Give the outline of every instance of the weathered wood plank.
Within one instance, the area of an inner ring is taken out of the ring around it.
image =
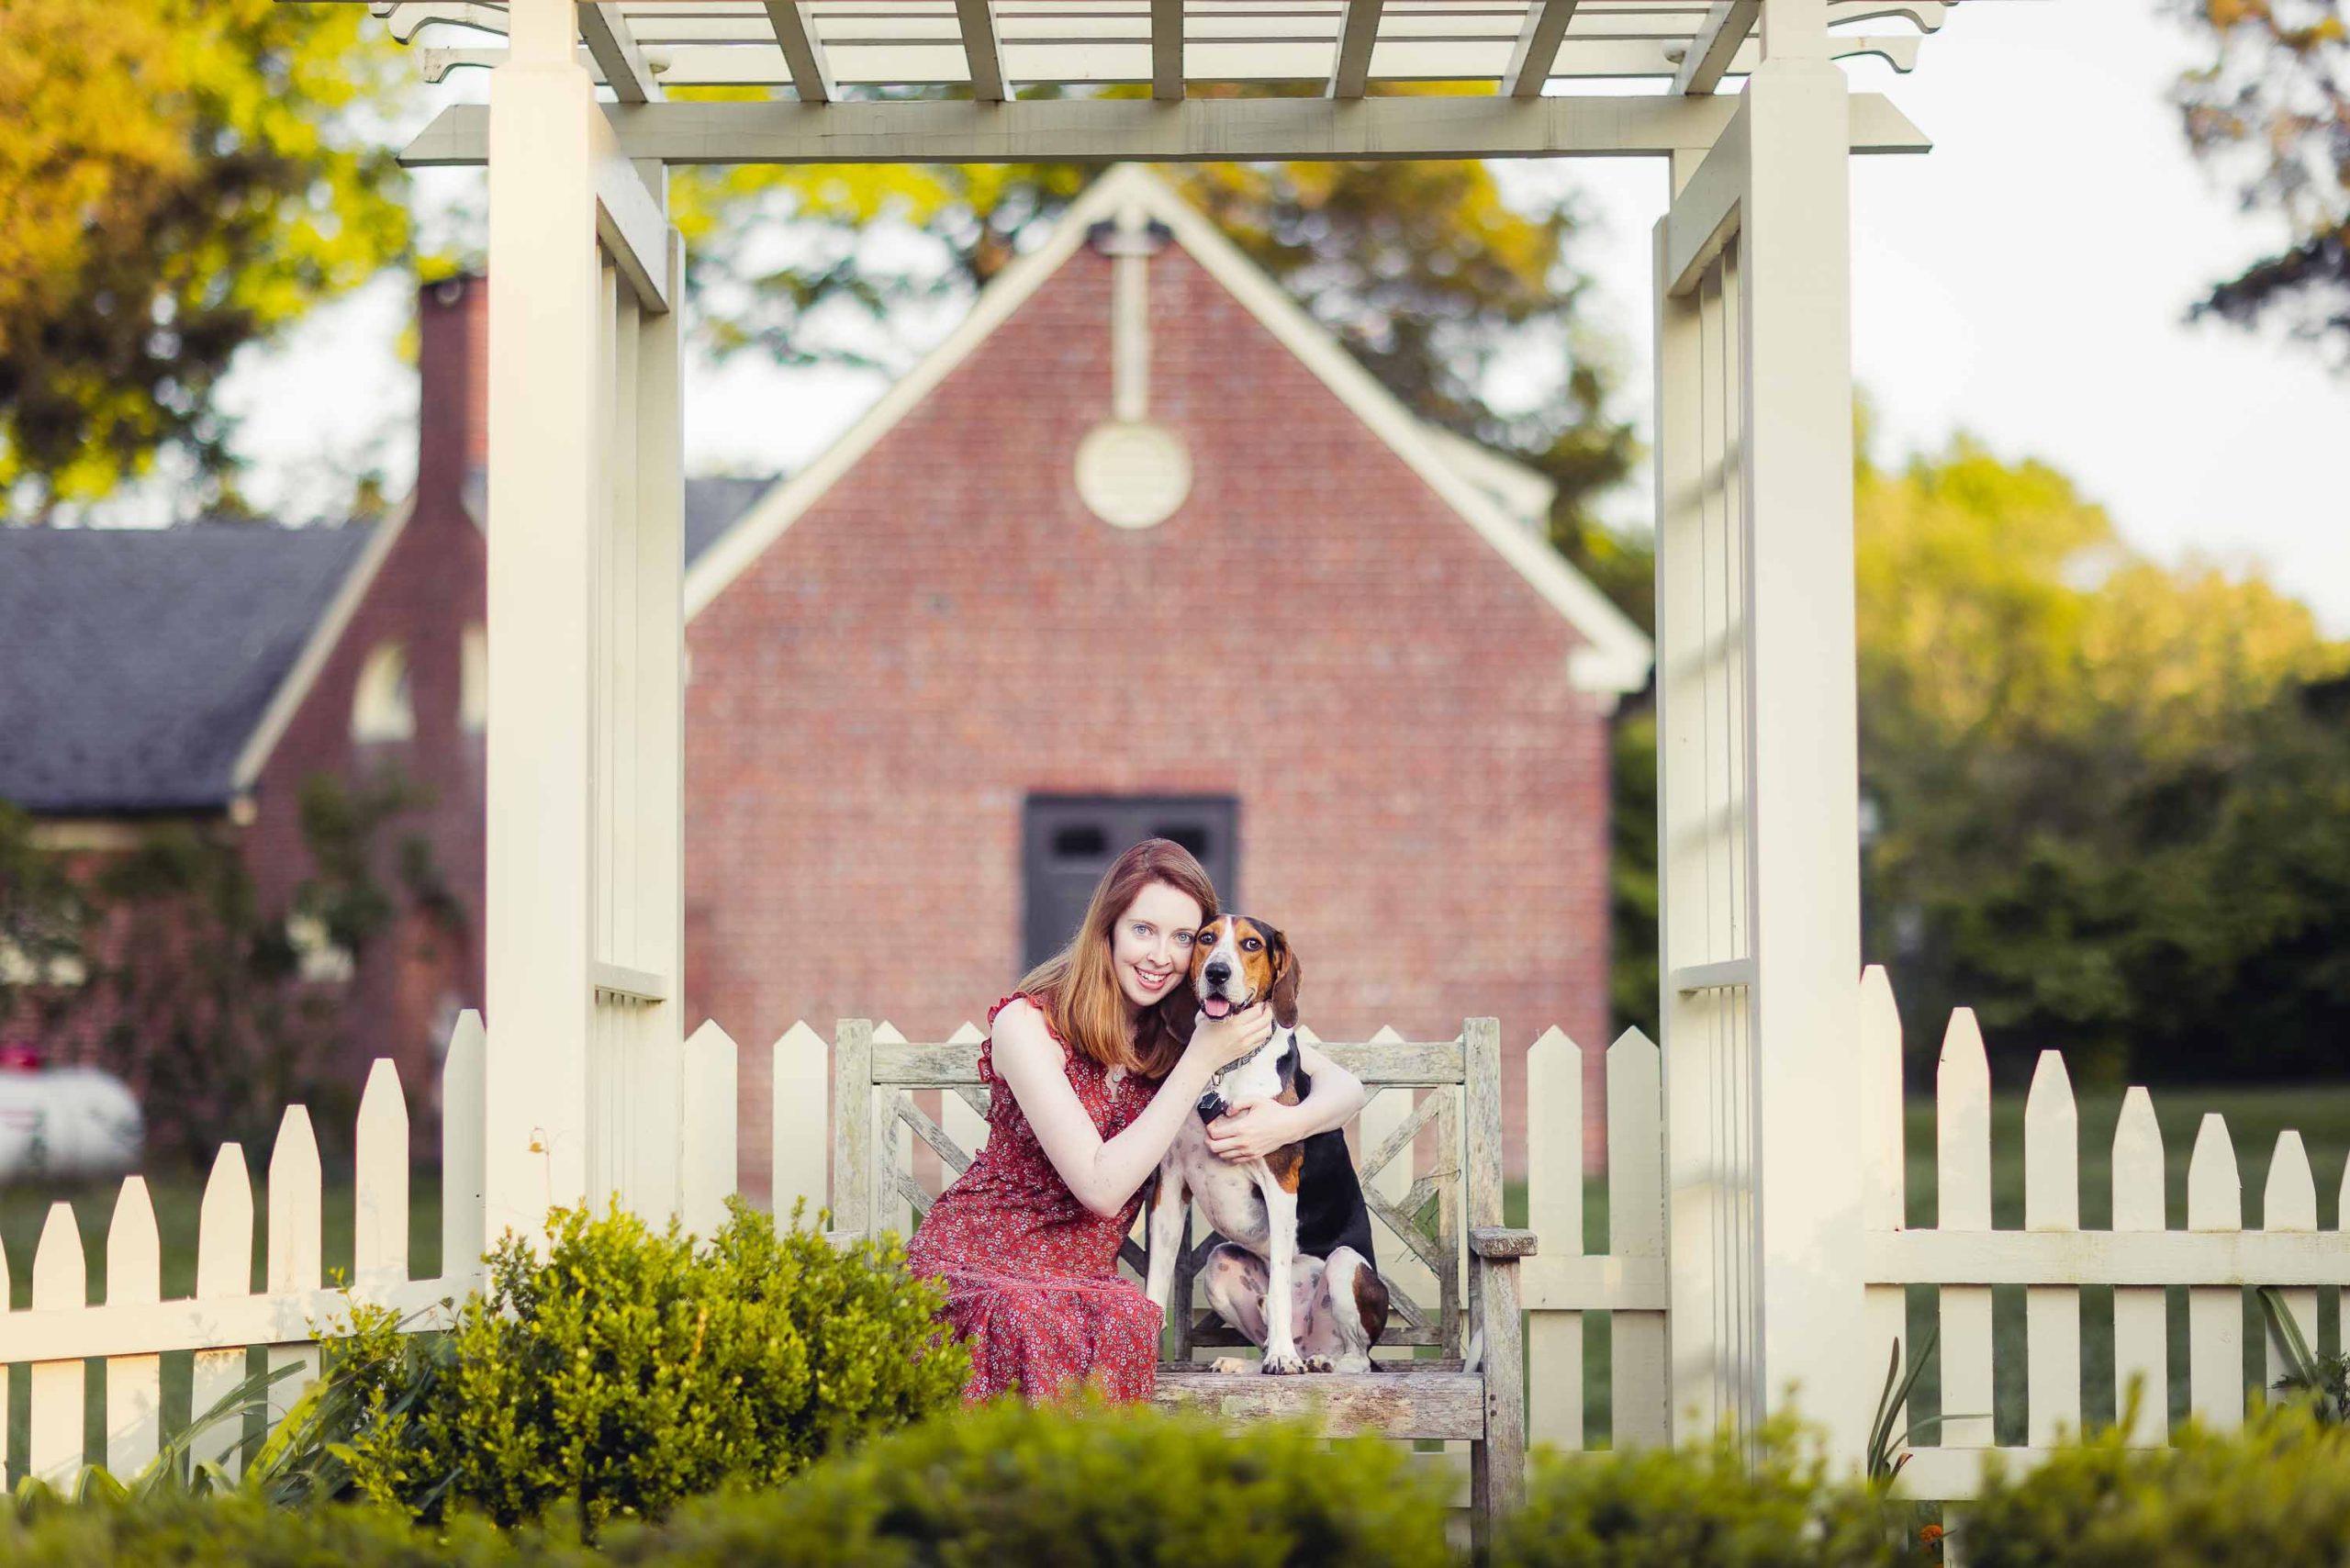
[[[1481,1330],[1485,1347],[1483,1368],[1485,1430],[1472,1455],[1472,1496],[1480,1532],[1488,1531],[1494,1518],[1516,1506],[1523,1495],[1526,1439],[1525,1387],[1522,1381],[1523,1348],[1516,1262],[1476,1260],[1471,1266],[1481,1305]]]
[[[873,1069],[876,1051],[870,1020],[845,1019],[837,1024],[834,1058],[832,1196],[830,1210],[833,1229],[861,1234],[872,1228],[873,1209],[867,1199],[873,1126],[867,1108],[873,1091]],[[976,1082],[976,1056],[973,1052],[972,1081]]]
[[[1481,1440],[1485,1432],[1484,1380],[1459,1371],[1428,1371],[1415,1363],[1370,1373],[1276,1377],[1255,1373],[1222,1374],[1188,1363],[1158,1368],[1154,1402],[1167,1407],[1200,1410],[1236,1423],[1262,1419],[1317,1416],[1334,1435],[1368,1432],[1398,1438]]]
[[[1423,1043],[1398,1040],[1388,1043],[1337,1044],[1320,1046],[1323,1052],[1370,1087],[1394,1085],[1426,1086],[1463,1082],[1463,1048],[1460,1041]],[[979,1084],[977,1043],[890,1041],[875,1036],[872,1048],[869,1083],[913,1088],[945,1088]]]
[[[1469,1236],[1469,1247],[1472,1256],[1488,1260],[1520,1259],[1535,1256],[1539,1249],[1538,1234],[1530,1229],[1502,1227],[1472,1227]]]

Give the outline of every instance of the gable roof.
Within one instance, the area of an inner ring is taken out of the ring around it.
[[[1093,226],[1132,207],[1164,225],[1180,245],[1402,459],[1580,633],[1584,643],[1569,662],[1571,678],[1581,689],[1614,695],[1644,686],[1653,655],[1648,638],[1527,522],[1526,506],[1540,476],[1421,422],[1203,215],[1147,168],[1118,164],[1092,184],[1060,218],[1042,245],[1013,263],[981,292],[957,328],[814,462],[776,487],[688,567],[684,585],[688,621],[714,599],[1073,256]]]
[[[231,799],[235,760],[328,603],[376,531],[373,526],[293,529],[260,524],[202,523],[167,530],[0,529],[0,797],[34,812],[85,813],[218,810]]]
[[[0,799],[43,814],[95,815],[218,811],[252,784],[330,656],[408,518],[406,504],[382,522],[330,528],[204,522],[167,529],[0,529]],[[688,564],[711,546],[775,481],[701,477],[685,482],[684,545]]]

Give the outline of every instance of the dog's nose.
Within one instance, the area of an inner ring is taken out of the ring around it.
[[[1213,1122],[1224,1113],[1225,1105],[1219,1092],[1211,1090],[1201,1096],[1196,1104],[1196,1110],[1203,1122]]]
[[[1203,975],[1207,980],[1214,984],[1221,984],[1229,980],[1232,970],[1229,963],[1222,960],[1211,961],[1204,969]]]

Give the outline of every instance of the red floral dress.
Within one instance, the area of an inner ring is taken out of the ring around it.
[[[1094,1215],[1079,1201],[1054,1168],[1014,1097],[991,1070],[991,1042],[981,1046],[979,1075],[990,1086],[988,1140],[965,1171],[938,1197],[908,1245],[909,1264],[917,1272],[940,1278],[949,1293],[944,1319],[972,1351],[973,1370],[964,1400],[978,1404],[1016,1388],[1034,1404],[1049,1401],[1083,1383],[1116,1402],[1142,1401],[1152,1393],[1161,1314],[1141,1291],[1117,1274],[1118,1250],[1142,1202],[1139,1191],[1113,1218]],[[1150,1102],[1155,1085],[1110,1071],[1064,1044],[1067,1078],[1102,1138],[1126,1128]],[[990,1010],[992,1019],[1018,992]]]

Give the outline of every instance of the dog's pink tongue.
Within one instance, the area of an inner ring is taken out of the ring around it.
[[[1231,1010],[1231,1004],[1228,1000],[1221,998],[1209,998],[1202,1005],[1210,1017],[1219,1019],[1228,1014]]]

